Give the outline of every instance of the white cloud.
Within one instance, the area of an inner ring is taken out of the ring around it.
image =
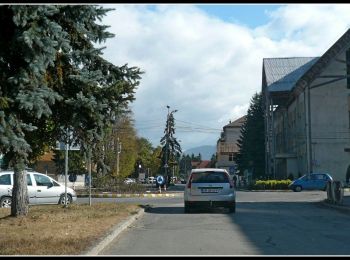
[[[202,145],[215,145],[223,126],[245,114],[252,96],[261,90],[262,59],[268,57],[321,56],[346,30],[349,26],[350,5],[308,5],[286,5],[270,14],[271,20],[266,25],[253,29],[236,24],[226,22],[209,15],[192,5],[161,5],[151,9],[144,5],[112,5],[116,10],[112,12],[102,21],[112,27],[108,30],[117,36],[105,42],[105,57],[116,65],[127,64],[140,67],[145,73],[142,77],[141,83],[136,93],[136,100],[132,106],[139,135],[147,138],[156,146],[163,135],[168,105],[179,111],[174,115],[178,125],[175,135],[181,142],[183,150]],[[192,127],[197,124],[196,130],[190,131],[185,126]]]
[[[350,22],[349,16],[350,8],[350,4],[294,4],[284,6],[275,11],[270,14],[271,19],[269,23],[255,30],[259,34],[270,37],[271,39],[280,40],[284,42],[290,42],[304,47],[308,47],[305,52],[317,53],[322,54],[349,28]]]

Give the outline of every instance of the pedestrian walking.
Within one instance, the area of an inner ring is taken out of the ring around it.
[[[233,175],[233,181],[235,189],[237,186],[237,179],[238,179],[236,174]]]

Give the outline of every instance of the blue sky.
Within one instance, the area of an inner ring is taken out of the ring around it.
[[[175,136],[181,143],[183,150],[204,145],[215,145],[224,126],[246,114],[252,96],[261,91],[262,62],[264,58],[291,57],[313,57],[320,56],[338,40],[350,26],[350,4],[285,4],[281,5],[265,4],[223,4],[219,5],[209,4],[162,4],[158,5],[118,4],[106,5],[116,9],[107,15],[102,22],[110,26],[109,31],[117,36],[108,40],[105,45],[104,57],[115,65],[123,65],[136,66],[145,71],[135,94],[136,99],[131,105],[138,135],[147,139],[155,146],[159,145],[164,132],[167,110],[166,106],[178,110],[174,116],[176,129]]]
[[[232,4],[196,4],[195,6],[204,11],[209,15],[220,19],[226,22],[232,23],[236,23],[253,28],[262,25],[266,24],[269,20],[269,13],[284,5],[278,4]],[[146,5],[149,10],[155,11],[159,5]],[[183,5],[191,5],[189,4],[180,4]]]
[[[269,20],[268,14],[273,11],[282,6],[283,5],[267,4],[219,4],[221,5],[213,4],[199,4],[198,7],[203,10],[209,14],[217,17],[223,20],[223,21],[236,23],[248,26],[248,27],[253,28],[266,24]]]

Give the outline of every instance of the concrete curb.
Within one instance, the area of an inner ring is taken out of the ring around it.
[[[122,198],[141,197],[153,198],[164,197],[180,197],[184,194],[182,193],[173,193],[155,194],[115,194],[107,193],[103,193],[101,194],[92,194],[91,197],[94,198]],[[89,194],[82,194],[77,196],[79,198],[88,198],[89,196]]]
[[[137,214],[133,215],[124,221],[116,225],[113,229],[113,231],[100,240],[97,244],[90,249],[82,253],[82,255],[97,255],[114,239],[123,231],[129,227],[130,225],[144,214],[145,210],[144,208],[143,208],[139,210]]]

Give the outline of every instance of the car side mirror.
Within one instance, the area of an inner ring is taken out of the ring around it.
[[[49,188],[53,187],[53,184],[52,183],[48,183],[47,186]]]

